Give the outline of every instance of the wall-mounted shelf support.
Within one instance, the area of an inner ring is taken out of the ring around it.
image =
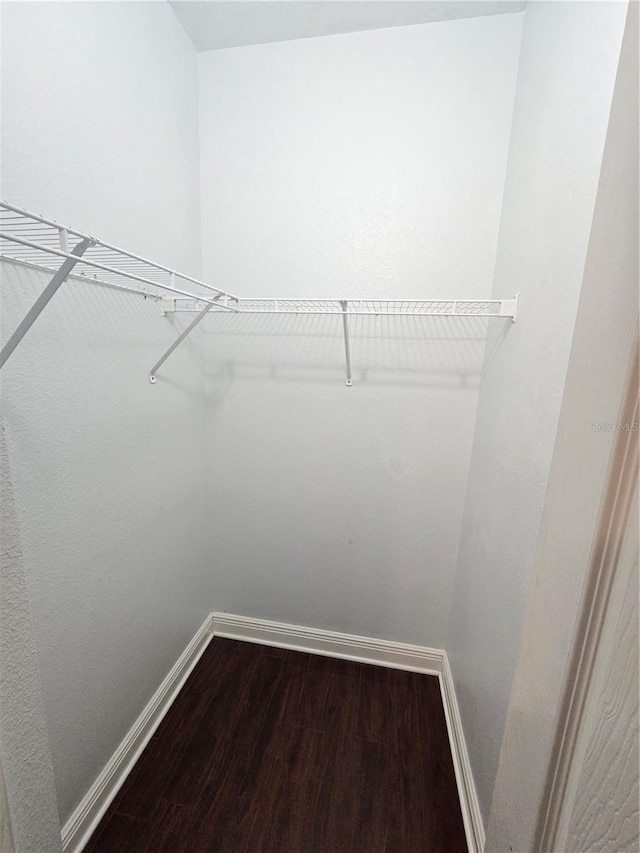
[[[499,316],[511,318],[512,322],[516,322],[517,317],[519,296],[517,295],[510,299],[504,299],[500,301],[500,309]]]
[[[70,254],[75,257],[67,257],[49,283],[33,305],[0,352],[0,369],[4,365],[30,328],[85,252],[93,244],[91,240],[85,239],[76,245]],[[66,232],[61,229],[60,238],[61,245],[66,245]]]
[[[179,336],[158,361],[151,369],[149,376],[149,382],[154,385],[157,381],[156,375],[157,371],[174,351],[181,344],[204,317],[214,306],[215,301],[221,298],[222,294],[217,295],[219,296],[214,297],[213,301],[207,304],[183,332]]]
[[[351,361],[349,333],[347,309],[348,311],[348,304],[347,300],[341,300],[340,302],[342,310],[345,349],[346,365],[346,380],[345,384],[348,388],[352,386],[352,378]]]

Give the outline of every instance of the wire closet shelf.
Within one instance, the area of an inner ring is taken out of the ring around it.
[[[242,298],[197,279],[42,216],[5,202],[0,202],[0,259],[44,271],[54,276],[0,352],[0,369],[62,283],[68,278],[98,286],[118,289],[160,302],[163,313],[196,313],[193,320],[151,370],[149,377],[154,384],[157,370],[207,313],[341,315],[343,319],[347,373],[346,385],[351,385],[351,373],[348,316],[424,316],[504,318],[516,321],[518,296],[506,299],[382,300],[338,298],[334,299]]]

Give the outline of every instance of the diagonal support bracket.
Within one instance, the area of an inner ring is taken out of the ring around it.
[[[348,388],[352,386],[351,356],[350,351],[349,329],[347,311],[348,302],[345,300],[341,300],[340,303],[342,309],[343,315],[342,314],[343,324],[345,349],[346,363],[346,379],[345,384]]]
[[[6,362],[40,314],[79,261],[86,250],[94,243],[90,240],[84,239],[70,252],[75,258],[67,258],[28,312],[0,352],[0,369]]]
[[[219,294],[213,298],[180,335],[159,360],[151,369],[149,376],[149,380],[151,384],[157,383],[156,372],[167,359],[214,306],[215,302],[220,299],[223,294]]]

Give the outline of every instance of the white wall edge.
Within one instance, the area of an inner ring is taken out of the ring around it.
[[[150,739],[170,707],[212,638],[212,618],[210,614],[205,620],[160,685],[113,754],[91,787],[62,828],[62,844],[64,853],[81,853],[98,824]]]
[[[485,831],[465,738],[452,675],[447,654],[443,652],[443,665],[439,677],[443,703],[451,750],[468,846],[470,853],[483,853],[485,845]]]
[[[469,853],[483,853],[485,841],[485,832],[469,758],[448,658],[444,650],[323,630],[218,612],[214,612],[211,617],[213,634],[217,636],[377,665],[436,675],[439,680],[462,814]]]

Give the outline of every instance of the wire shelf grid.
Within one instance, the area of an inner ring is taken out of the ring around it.
[[[69,277],[79,281],[120,289],[161,300],[163,313],[195,313],[195,318],[151,370],[150,381],[156,382],[155,372],[209,312],[257,315],[342,315],[347,370],[347,385],[352,385],[348,318],[352,316],[443,317],[485,317],[516,318],[518,299],[443,299],[439,300],[379,299],[356,299],[240,298],[204,282],[36,214],[5,202],[0,202],[0,259],[37,268],[53,275],[52,279],[0,353],[0,367],[4,364],[60,285]]]
[[[94,237],[4,202],[0,202],[0,258],[24,264],[55,273],[64,259],[84,241],[90,242],[81,258],[76,260],[72,276],[92,283],[120,288],[158,298],[167,293],[189,298],[202,305],[219,296],[217,308],[223,310],[234,310],[236,297],[197,279],[104,242]]]

